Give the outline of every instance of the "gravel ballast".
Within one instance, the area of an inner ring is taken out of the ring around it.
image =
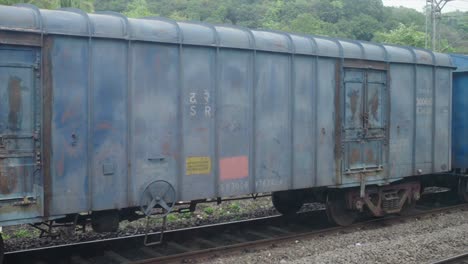
[[[260,197],[255,200],[251,199],[244,200],[226,201],[218,205],[215,203],[205,203],[199,204],[194,212],[178,213],[170,214],[167,219],[167,230],[173,230],[183,228],[236,221],[276,215],[280,214],[274,208],[271,201],[271,197],[267,196],[265,197]],[[119,231],[114,233],[97,233],[91,230],[90,225],[86,225],[86,232],[78,231],[74,234],[69,235],[65,237],[45,237],[39,238],[39,231],[28,225],[11,226],[3,228],[3,235],[5,242],[5,248],[7,252],[72,243],[97,240],[109,238],[130,236],[145,233],[146,219],[143,218],[132,222],[124,221],[120,223]],[[304,205],[301,211],[309,211],[323,209],[323,204],[312,203]],[[161,226],[161,219],[150,219],[150,229],[153,233],[159,231]],[[54,234],[60,231],[54,229]]]
[[[220,258],[205,261],[212,264],[242,263],[270,263],[293,264],[327,263],[426,263],[466,252],[468,248],[468,211],[458,211],[449,213],[440,213],[422,217],[413,218],[389,225],[379,224],[371,224],[365,227],[356,228],[345,233],[339,232],[318,236],[305,240],[297,240],[292,242],[273,245],[266,249],[253,250]]]
[[[272,205],[271,198],[268,196],[254,199],[221,202],[221,204],[211,203],[204,203],[198,204],[194,212],[180,213],[169,214],[167,222],[167,230],[172,230],[194,226],[199,226],[254,218],[275,215],[279,214]],[[3,235],[5,242],[5,248],[7,252],[21,250],[58,245],[80,242],[97,240],[109,238],[128,236],[145,233],[146,219],[143,218],[132,222],[126,221],[122,221],[118,231],[114,233],[95,233],[88,224],[85,232],[79,231],[70,236],[64,237],[39,237],[40,232],[36,229],[28,225],[9,226],[3,228]],[[161,226],[161,218],[151,218],[149,227],[152,232],[156,232],[160,230]],[[54,233],[61,232],[55,228]]]

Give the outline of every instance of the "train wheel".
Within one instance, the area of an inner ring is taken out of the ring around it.
[[[340,226],[348,226],[354,223],[357,219],[359,215],[358,211],[349,210],[346,205],[346,199],[345,192],[341,191],[335,191],[333,192],[329,192],[327,196],[326,207],[326,211],[329,221]]]
[[[296,213],[302,207],[303,203],[303,197],[299,193],[290,191],[288,192],[274,192],[272,195],[272,201],[275,208],[275,209],[283,215],[291,215]]]
[[[463,202],[468,202],[468,178],[464,177],[461,177],[459,180],[458,189],[458,193],[459,199]]]

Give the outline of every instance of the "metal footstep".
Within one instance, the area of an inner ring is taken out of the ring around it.
[[[147,185],[147,186],[142,194],[140,201],[140,206],[141,210],[146,216],[146,221],[144,241],[144,245],[147,246],[160,245],[163,241],[164,232],[166,229],[167,219],[167,215],[173,210],[176,200],[176,193],[174,188],[169,182],[161,180],[156,180]],[[149,242],[150,229],[150,218],[158,218],[163,216],[163,221],[160,230],[159,235],[159,239],[153,242]]]
[[[149,216],[146,217],[146,223],[144,241],[144,245],[146,246],[150,246],[162,244],[163,240],[164,231],[166,230],[167,216],[167,215],[163,217],[163,221],[159,234],[159,238],[157,241],[149,242],[148,243],[149,239],[150,233],[149,221],[151,217]]]

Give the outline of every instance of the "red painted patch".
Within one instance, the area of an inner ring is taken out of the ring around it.
[[[246,156],[238,156],[234,157],[222,158],[220,161],[220,176],[221,180],[228,180],[239,179],[248,177],[248,168],[249,170],[248,157]]]
[[[112,128],[112,124],[108,122],[103,122],[97,125],[97,130],[111,130]]]

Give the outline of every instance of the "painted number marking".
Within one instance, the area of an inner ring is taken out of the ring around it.
[[[201,111],[205,117],[210,118],[212,115],[212,110],[210,105],[210,93],[208,90],[204,90],[203,94],[200,101],[197,100],[197,93],[195,92],[190,92],[189,94],[190,116],[194,116],[193,117],[198,115],[199,110],[202,110]]]

